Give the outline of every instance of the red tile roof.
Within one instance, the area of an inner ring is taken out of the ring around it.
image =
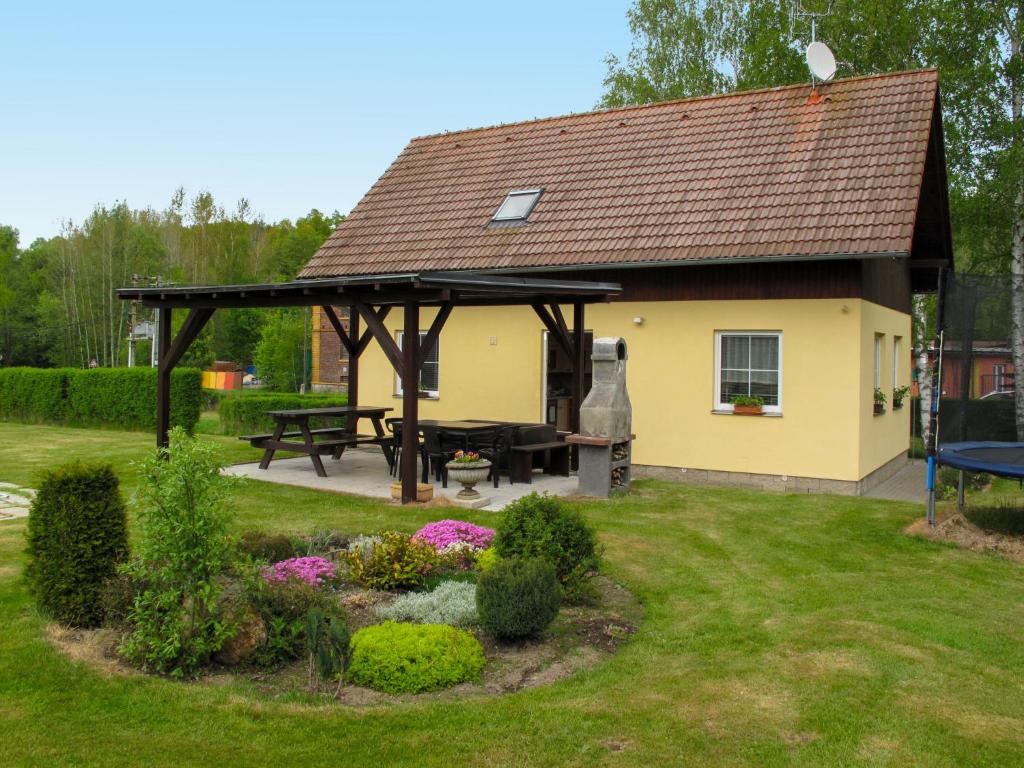
[[[414,138],[311,260],[301,278],[424,270],[499,269],[837,254],[909,253],[938,88],[937,71],[926,70],[836,81],[818,88],[823,99],[813,104],[808,84],[624,108]],[[509,191],[537,187],[545,190],[525,225],[494,227],[490,220]]]

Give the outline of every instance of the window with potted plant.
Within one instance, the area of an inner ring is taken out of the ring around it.
[[[763,415],[763,409],[764,401],[761,397],[755,396],[737,395],[732,397],[731,402],[733,406],[733,414],[738,415]]]
[[[885,393],[879,388],[875,388],[874,393],[874,415],[880,415],[885,413],[885,406],[887,399]]]
[[[909,392],[909,386],[904,385],[900,387],[894,388],[892,395],[892,405],[894,411],[902,408],[904,399]]]

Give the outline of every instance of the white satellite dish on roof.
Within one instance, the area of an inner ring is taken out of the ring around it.
[[[836,60],[832,52],[824,42],[814,41],[809,44],[806,50],[806,60],[812,75],[823,82],[831,81],[836,72]]]

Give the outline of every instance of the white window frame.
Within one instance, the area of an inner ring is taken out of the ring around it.
[[[892,381],[892,388],[894,392],[900,388],[900,362],[902,355],[902,346],[903,336],[894,336],[893,341]]]
[[[437,357],[437,361],[429,361],[437,366],[437,374],[438,388],[440,383],[440,338],[437,339],[432,353]],[[400,396],[404,395],[401,378],[396,371],[395,376],[395,395]],[[396,343],[399,349],[402,349],[404,335],[404,331],[398,330],[396,333]],[[435,390],[426,390],[429,398],[439,398],[439,389]],[[419,334],[421,343],[427,332],[421,330]],[[423,363],[421,360],[421,370]]]
[[[882,349],[884,342],[884,334],[878,333],[874,333],[874,389],[881,389],[882,365]]]
[[[993,365],[993,392],[1005,392],[1006,364],[1001,363]]]
[[[783,405],[783,331],[775,331],[719,330],[715,332],[714,343],[715,350],[714,355],[715,364],[714,371],[714,390],[713,399],[715,411],[726,412],[731,412],[735,409],[732,403],[724,403],[720,401],[721,389],[721,364],[722,338],[726,336],[754,336],[775,337],[778,341],[778,367],[777,371],[778,383],[778,405],[764,405],[762,409],[765,413],[781,414]]]

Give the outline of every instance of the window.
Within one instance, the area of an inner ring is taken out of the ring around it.
[[[427,392],[429,396],[436,398],[439,394],[439,346],[440,342],[439,338],[430,355],[425,359],[421,361],[419,380],[419,390]],[[402,380],[395,374],[395,391],[397,395],[403,395]],[[398,347],[402,350],[404,331],[397,331],[396,339]],[[419,332],[420,342],[426,336],[426,332]]]
[[[1006,391],[1005,368],[1006,368],[1005,364],[995,364],[993,367],[993,374],[994,386],[993,391],[998,392],[1002,392]]]
[[[732,398],[738,395],[756,396],[762,398],[764,412],[781,413],[781,360],[782,334],[778,332],[716,332],[716,410],[733,410]]]
[[[884,335],[876,333],[874,339],[874,389],[881,389],[882,384],[881,380],[882,360],[882,350]]]
[[[902,336],[895,336],[893,344],[892,379],[892,387],[893,391],[899,389],[900,385],[900,368],[902,364]]]
[[[513,190],[506,197],[493,217],[492,221],[498,222],[507,221],[525,221],[532,211],[543,191],[542,189],[531,189],[529,190]]]

